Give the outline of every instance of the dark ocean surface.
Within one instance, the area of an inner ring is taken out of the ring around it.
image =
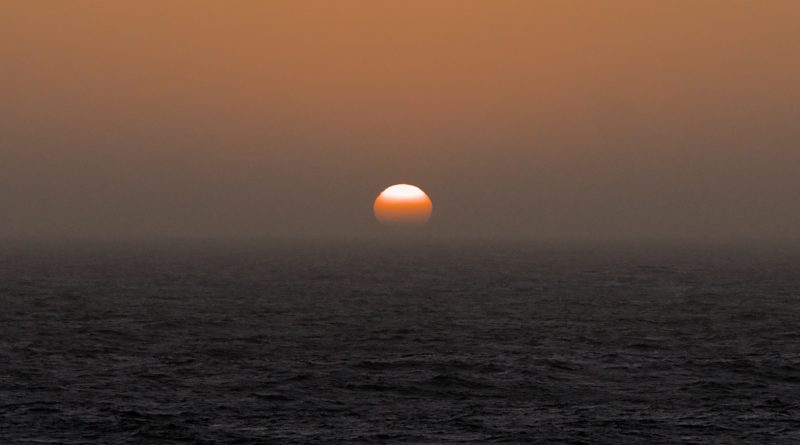
[[[93,246],[9,246],[0,250],[0,444],[457,443],[800,444],[800,250],[732,247],[640,248],[590,246],[337,244],[254,245]]]

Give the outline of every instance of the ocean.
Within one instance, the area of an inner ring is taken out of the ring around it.
[[[0,249],[0,444],[253,444],[392,443],[759,444],[800,443],[800,249],[735,246],[687,246],[537,245],[533,243],[387,243],[365,242],[108,244],[10,245]]]

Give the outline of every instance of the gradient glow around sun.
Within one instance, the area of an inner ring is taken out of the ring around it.
[[[419,188],[415,186],[407,184],[397,184],[386,188],[376,199],[373,206],[374,213],[377,220],[383,224],[402,225],[422,225],[428,222],[432,213],[432,202],[426,193]]]

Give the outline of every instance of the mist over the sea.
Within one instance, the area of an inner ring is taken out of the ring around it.
[[[347,237],[378,233],[369,206],[381,190],[394,183],[416,184],[430,194],[436,208],[429,229],[437,236],[605,240],[800,240],[797,172],[800,168],[800,81],[800,1],[536,1],[408,0],[390,3],[364,0],[236,2],[150,2],[118,1],[40,2],[5,0],[0,19],[0,238],[68,238]]]

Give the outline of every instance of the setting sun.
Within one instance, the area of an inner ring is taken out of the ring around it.
[[[376,198],[373,208],[376,219],[380,222],[386,224],[419,225],[427,223],[431,216],[432,212],[432,201],[424,191],[415,186],[407,184],[397,184],[387,188]]]

